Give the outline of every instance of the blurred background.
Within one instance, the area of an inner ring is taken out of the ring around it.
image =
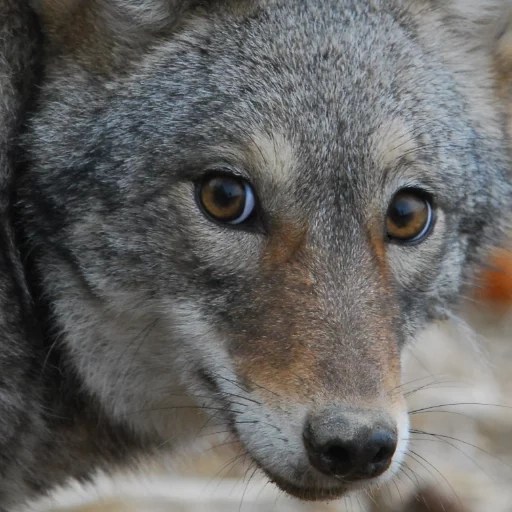
[[[232,512],[341,511],[353,512],[381,510],[392,512],[440,511],[497,512],[512,511],[512,407],[512,338],[512,252],[498,251],[494,256],[478,287],[466,300],[460,313],[447,323],[433,327],[407,352],[404,379],[404,390],[408,398],[411,422],[411,445],[400,472],[390,483],[370,494],[354,495],[330,504],[304,504],[286,497],[250,466],[237,446],[222,436],[202,437],[195,452],[182,453],[177,459],[155,463],[140,474],[121,474],[111,479],[100,475],[94,486],[66,488],[45,502],[35,504],[30,510],[41,512]]]

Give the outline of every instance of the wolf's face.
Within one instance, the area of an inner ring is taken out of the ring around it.
[[[218,421],[228,426],[256,463],[283,489],[307,500],[334,497],[357,486],[379,481],[399,466],[408,438],[407,414],[400,388],[400,352],[423,325],[446,309],[458,295],[468,265],[496,231],[508,205],[507,157],[501,119],[483,90],[488,71],[475,78],[463,54],[443,53],[449,39],[438,12],[418,5],[416,12],[391,1],[320,0],[312,2],[257,2],[246,5],[212,5],[208,10],[191,12],[167,35],[158,35],[136,58],[131,54],[124,67],[107,70],[101,60],[80,38],[49,61],[47,84],[27,141],[32,161],[20,192],[45,291],[52,304],[64,347],[88,389],[116,421],[129,422],[136,431],[166,439],[178,435],[179,410],[193,406],[175,395],[183,393],[214,411]],[[116,45],[131,44],[127,35]],[[433,35],[426,18],[439,30]]]

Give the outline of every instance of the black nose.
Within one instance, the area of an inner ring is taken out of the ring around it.
[[[326,475],[343,477],[347,480],[354,481],[377,477],[386,471],[390,465],[397,446],[397,439],[396,428],[388,416],[384,412],[350,407],[328,409],[308,419],[304,432],[304,440],[310,463],[318,470]]]

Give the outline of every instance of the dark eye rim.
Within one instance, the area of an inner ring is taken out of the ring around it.
[[[396,191],[388,205],[384,221],[384,231],[386,235],[387,242],[396,245],[412,247],[421,244],[429,238],[435,227],[437,219],[437,206],[433,194],[423,189],[416,187],[405,187]],[[428,227],[423,229],[422,233],[415,237],[410,239],[400,239],[389,234],[386,227],[386,221],[389,208],[396,197],[400,194],[405,194],[403,193],[414,195],[424,201],[427,205],[429,209],[429,222]]]
[[[254,232],[264,232],[259,199],[254,186],[244,177],[228,169],[218,168],[220,169],[209,169],[200,177],[194,181],[194,191],[195,201],[201,213],[211,222],[225,229]],[[233,180],[238,181],[244,185],[248,185],[251,189],[254,197],[254,207],[252,212],[243,222],[236,224],[219,220],[210,214],[202,204],[201,193],[201,187],[209,180],[214,178],[227,178]]]

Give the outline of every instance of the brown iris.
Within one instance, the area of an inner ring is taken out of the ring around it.
[[[219,222],[233,224],[239,224],[245,221],[250,215],[254,208],[254,195],[250,186],[242,179],[235,176],[220,174],[216,174],[207,177],[198,187],[198,197],[200,205],[204,212],[210,217]]]
[[[390,204],[387,213],[386,223],[387,233],[390,238],[397,241],[406,242],[417,242],[422,240],[429,234],[433,221],[433,211],[431,203],[427,197],[419,191],[412,189],[405,189],[396,194]]]

